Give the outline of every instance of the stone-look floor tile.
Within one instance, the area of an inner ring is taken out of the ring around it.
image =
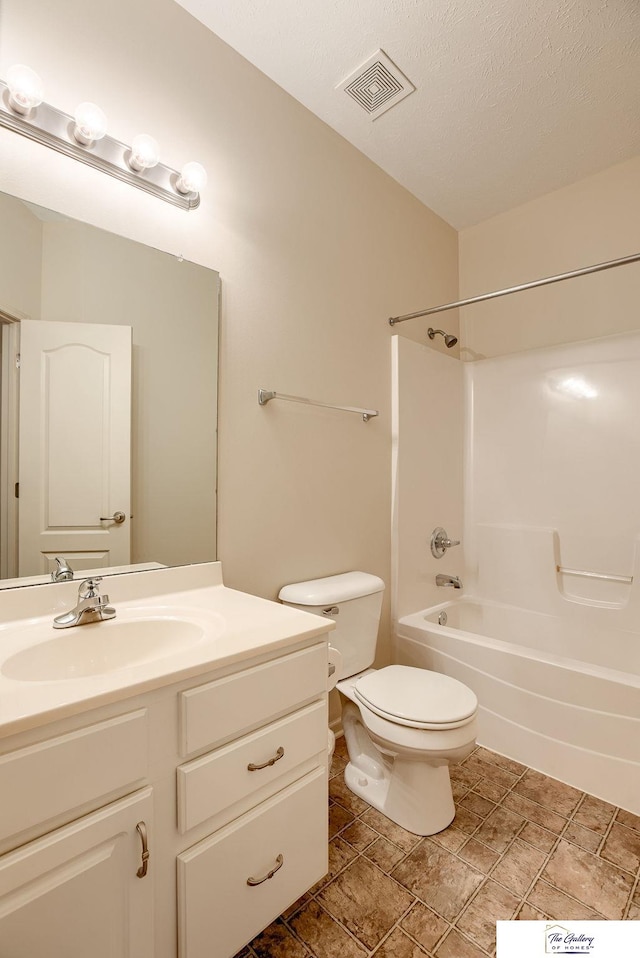
[[[484,879],[483,875],[427,838],[392,871],[392,875],[424,903],[450,922],[457,916]]]
[[[462,916],[457,922],[458,929],[464,933],[486,951],[492,952],[495,948],[496,942],[496,921],[512,919],[520,903],[520,899],[489,878],[465,910]]]
[[[356,857],[357,851],[339,837],[334,839],[329,843],[328,858],[328,873],[310,890],[309,894],[313,895],[332,880],[346,865]]]
[[[492,878],[511,891],[523,897],[546,860],[546,853],[530,846],[516,839],[506,852],[492,873]]]
[[[528,821],[526,822],[518,837],[529,844],[546,852],[550,852],[557,839],[557,835],[540,826]]]
[[[473,833],[482,823],[483,819],[479,816],[465,807],[457,805],[455,817],[453,823],[458,829],[469,835]]]
[[[480,779],[472,790],[485,798],[495,803],[501,801],[508,792],[508,788],[485,779]]]
[[[451,779],[451,786],[454,802],[457,802],[469,792],[469,787],[462,783]]]
[[[640,920],[640,906],[633,903],[629,906],[629,911],[627,917],[628,920]]]
[[[342,958],[364,958],[366,952],[316,901],[312,901],[291,920],[290,924],[295,932],[311,951],[313,958],[334,958],[338,955]],[[263,958],[276,958],[267,953]]]
[[[528,894],[527,901],[532,907],[539,909],[550,918],[556,920],[602,920],[601,916],[586,906],[572,899],[544,881],[539,879],[533,888]]]
[[[456,851],[461,848],[468,838],[469,835],[452,825],[443,831],[430,836],[433,841],[445,848],[447,848],[451,851]]]
[[[541,826],[557,835],[563,830],[567,823],[566,819],[546,808],[541,806],[512,790],[503,800],[503,806],[517,813],[529,821]]]
[[[424,958],[427,954],[420,946],[406,935],[399,929],[395,929],[375,953],[375,958]]]
[[[579,790],[534,770],[528,769],[513,789],[514,793],[522,795],[532,801],[556,811],[565,817],[569,817],[576,808],[583,795]]]
[[[479,778],[485,779],[507,788],[511,788],[518,780],[519,776],[490,762],[487,762],[473,754],[464,761],[461,768],[465,768],[471,773],[477,774]]]
[[[398,846],[406,852],[411,850],[422,840],[421,837],[407,831],[400,826],[391,821],[375,809],[369,808],[366,812],[362,814],[361,819],[381,835]]]
[[[524,902],[516,915],[516,920],[527,921],[537,921],[544,920],[547,916],[526,902]]]
[[[477,946],[473,944],[460,934],[453,928],[438,948],[435,953],[436,958],[486,958],[486,956]]]
[[[524,819],[520,816],[501,806],[497,806],[495,811],[488,816],[474,835],[477,840],[499,852],[504,852],[524,824]]]
[[[488,874],[493,867],[500,860],[500,855],[496,852],[472,838],[471,838],[458,853],[459,856],[483,873]]]
[[[432,951],[447,930],[448,924],[434,912],[419,901],[402,920],[399,926],[410,935],[428,952]]]
[[[329,771],[329,779],[331,780],[336,777],[343,777],[345,769],[348,761],[339,756],[334,755]]]
[[[389,873],[398,862],[402,860],[406,853],[391,842],[382,837],[378,837],[374,843],[366,848],[363,855],[379,867],[383,872]]]
[[[470,791],[460,802],[460,806],[472,812],[476,815],[483,819],[487,817],[496,807],[495,803],[481,796],[474,791]]]
[[[578,847],[561,840],[558,846],[552,854],[543,872],[542,877],[560,889],[611,920],[621,920],[633,883],[632,878],[614,866]]]
[[[572,820],[563,834],[564,839],[578,845],[587,850],[595,853],[602,839],[601,835],[595,832],[590,829],[578,824]]]
[[[378,837],[378,833],[371,828],[362,821],[358,819],[342,831],[340,837],[347,842],[357,850],[360,851],[372,844]]]
[[[306,950],[302,944],[298,941],[284,924],[278,919],[264,930],[260,935],[251,942],[251,947],[257,958],[308,958]]]
[[[583,800],[576,812],[573,819],[576,823],[596,832],[601,835],[605,833],[615,813],[615,807],[601,800],[586,794]]]
[[[362,799],[351,791],[346,784],[342,776],[337,776],[329,781],[329,799],[357,815],[359,815],[369,807],[367,802]]]
[[[331,804],[329,807],[329,840],[333,839],[339,832],[354,820],[354,814],[339,805]]]
[[[600,852],[600,857],[622,868],[635,874],[640,866],[640,832],[634,830],[614,822]]]
[[[311,898],[311,894],[307,892],[282,913],[280,917],[286,921],[296,913]]]
[[[527,766],[524,765],[498,753],[489,750],[483,747],[478,747],[474,754],[479,758],[483,760],[507,770],[517,775],[520,775],[527,770]]]
[[[623,809],[619,809],[617,813],[616,820],[619,823],[640,832],[640,816],[634,814]]]
[[[365,859],[359,858],[319,893],[318,901],[360,941],[369,949],[375,948],[413,902],[407,891]]]
[[[469,789],[473,787],[480,781],[482,777],[481,773],[476,770],[467,768],[465,765],[454,765],[450,767],[450,780],[465,786]]]

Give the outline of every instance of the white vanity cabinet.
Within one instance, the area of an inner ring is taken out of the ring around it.
[[[0,739],[0,958],[178,958],[230,958],[327,872],[327,637],[312,635],[272,652],[244,656],[241,661],[138,694]],[[149,853],[146,875],[140,877],[145,835]]]

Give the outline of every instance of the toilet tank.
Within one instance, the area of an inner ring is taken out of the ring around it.
[[[355,571],[283,586],[278,598],[285,604],[332,619],[336,624],[336,629],[330,634],[330,644],[341,653],[343,660],[342,674],[338,678],[346,678],[371,666],[374,660],[384,588],[383,580],[371,574]]]

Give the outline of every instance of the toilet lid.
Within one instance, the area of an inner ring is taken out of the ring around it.
[[[455,679],[443,674],[407,666],[393,665],[369,673],[358,679],[354,687],[355,696],[373,712],[395,723],[418,728],[437,729],[456,728],[467,723],[475,714],[478,704],[476,696],[467,686]]]

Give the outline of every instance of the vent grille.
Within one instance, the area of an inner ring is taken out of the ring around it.
[[[347,93],[374,120],[414,91],[415,87],[401,72],[382,50],[379,50],[353,74],[346,78],[337,88]]]

